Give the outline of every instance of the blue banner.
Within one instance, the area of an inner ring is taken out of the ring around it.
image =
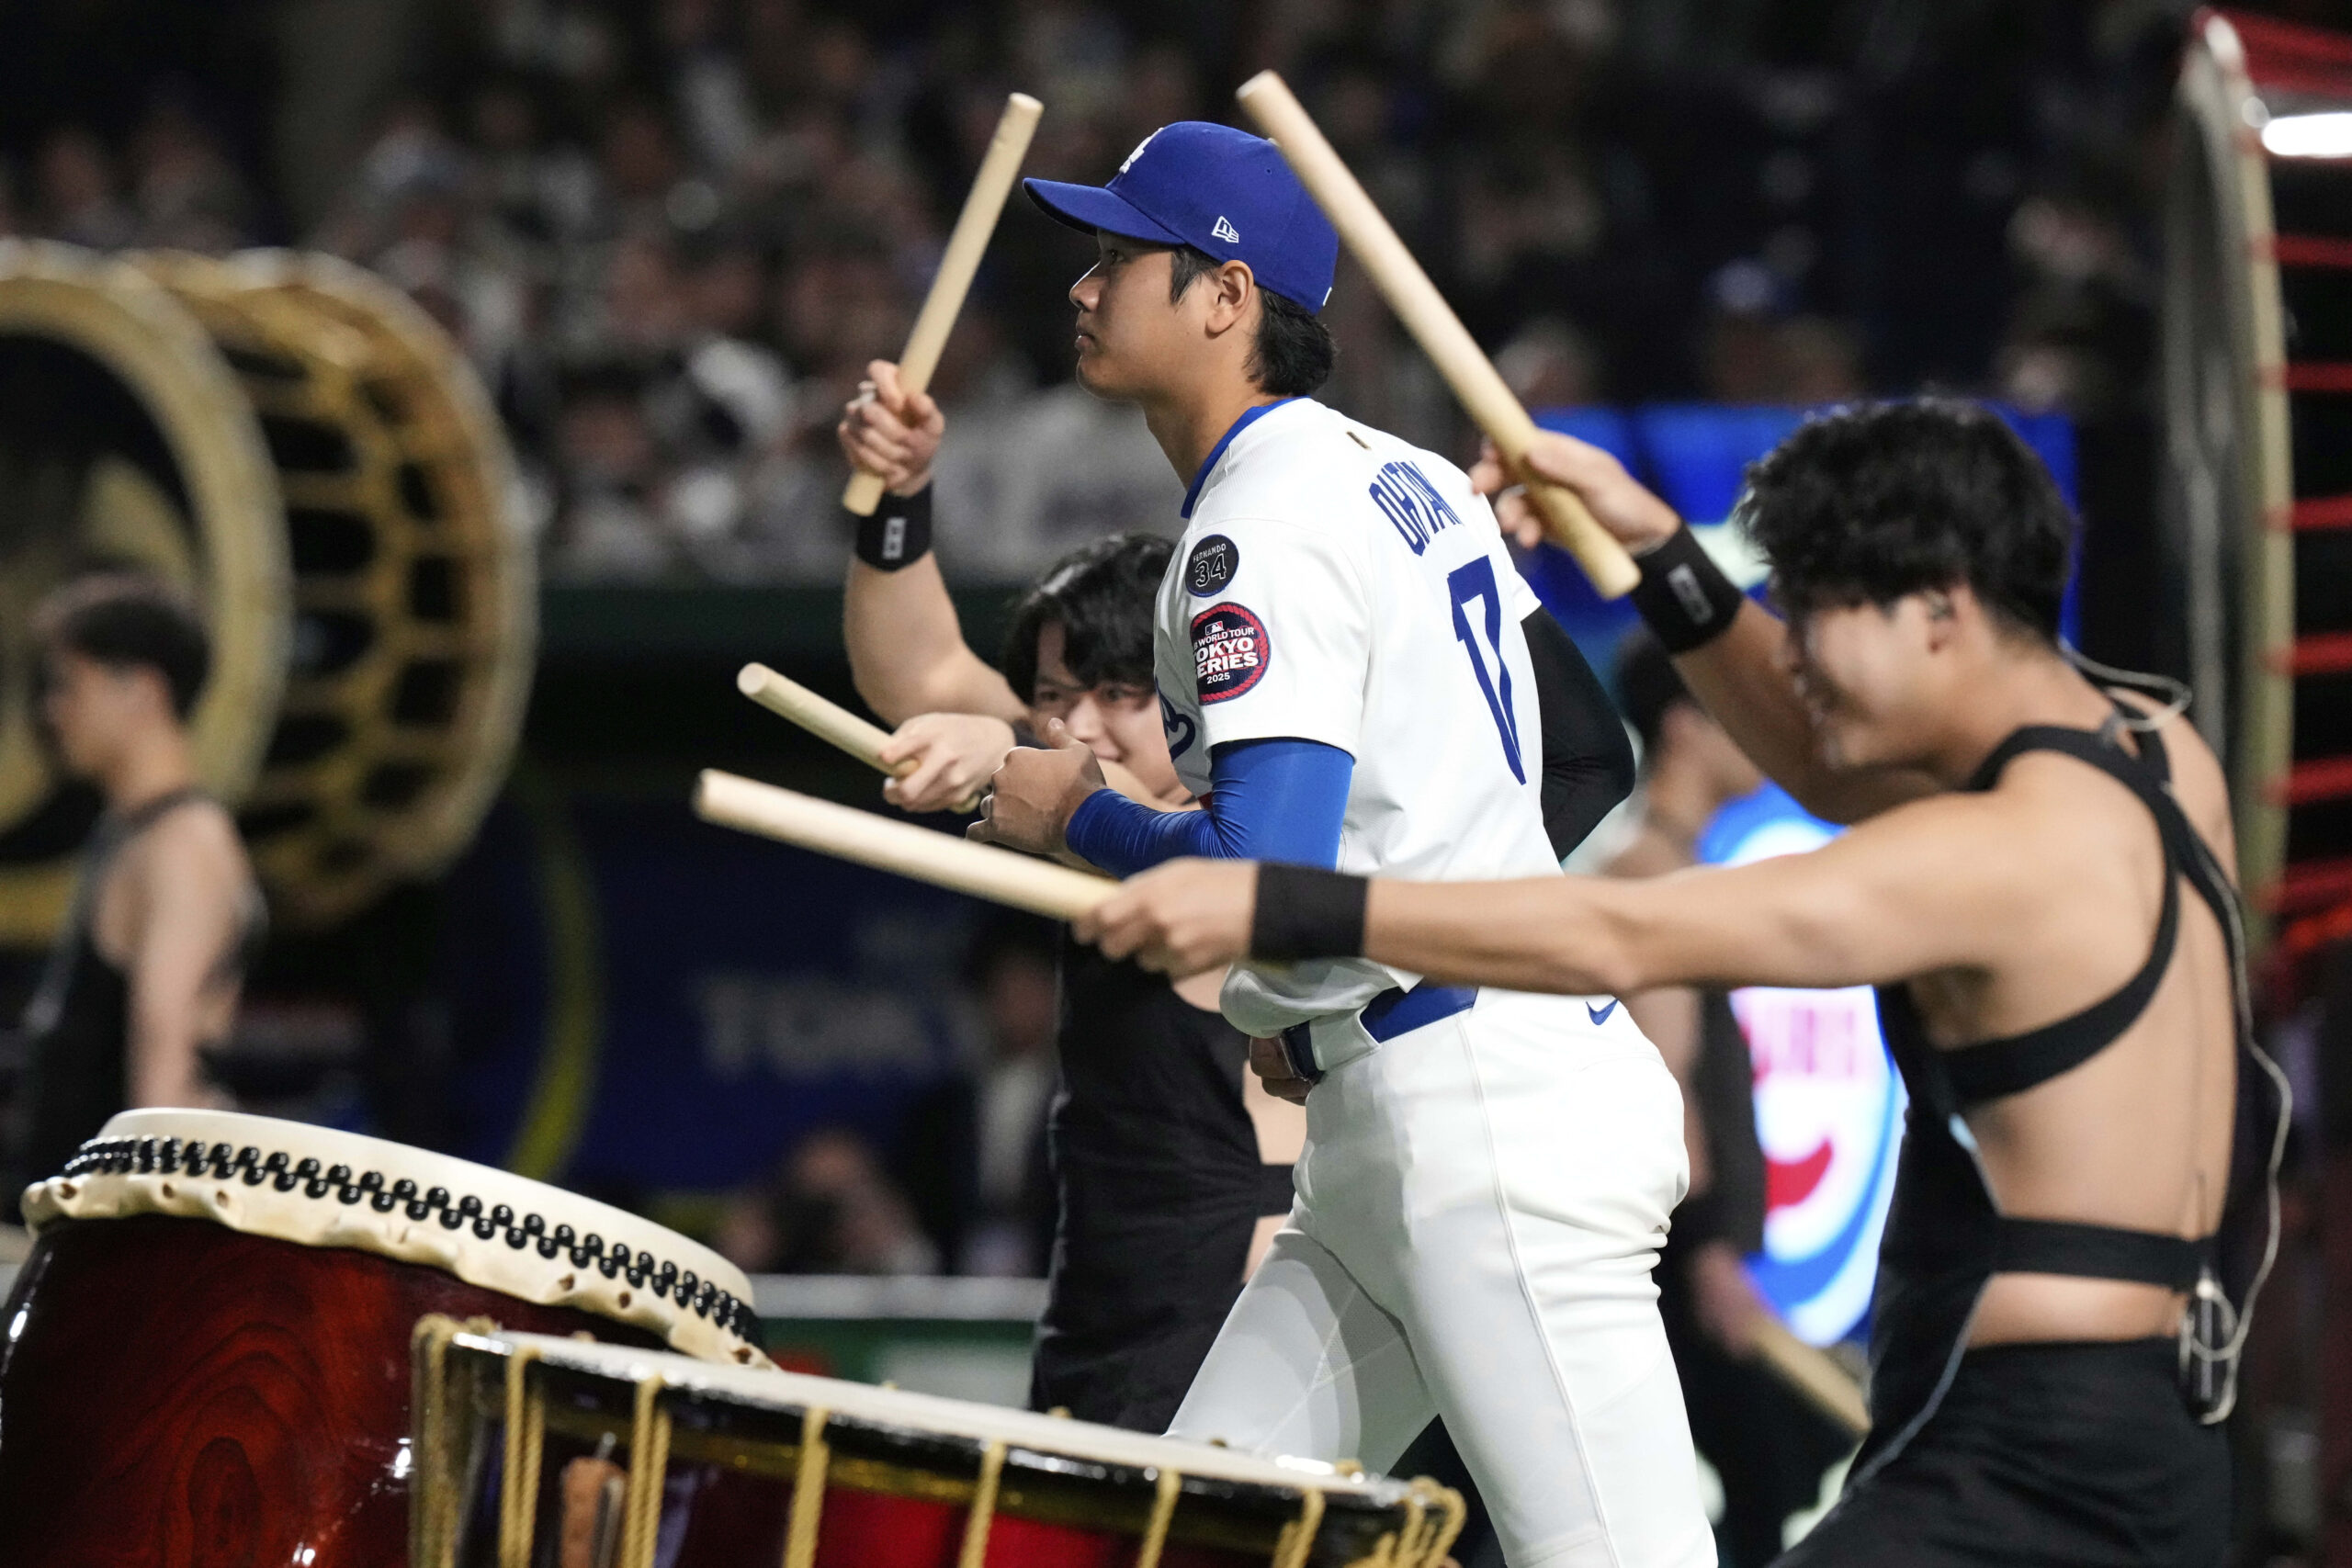
[[[563,797],[527,780],[494,815],[449,884],[442,976],[450,1008],[466,1156],[625,1201],[680,1191],[713,1191],[762,1178],[802,1134],[823,1126],[849,1127],[884,1152],[894,1146],[909,1100],[962,1063],[971,1036],[956,976],[976,905],[921,885],[698,822],[680,801]]]

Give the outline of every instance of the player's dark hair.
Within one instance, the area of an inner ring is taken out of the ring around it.
[[[139,572],[109,571],[78,578],[52,592],[37,606],[32,623],[39,646],[70,651],[116,670],[143,667],[155,670],[166,684],[175,714],[184,720],[192,711],[209,672],[209,643],[203,625],[193,606],[162,581]]]
[[[1652,766],[1667,713],[1678,703],[1693,701],[1665,648],[1646,627],[1636,626],[1617,644],[1612,683],[1619,708],[1642,740],[1645,768]]]
[[[1078,547],[1056,561],[1015,605],[1001,660],[1007,681],[1022,702],[1032,703],[1038,675],[1038,641],[1045,626],[1058,622],[1065,629],[1065,664],[1088,689],[1109,682],[1153,688],[1153,612],[1157,592],[1173,551],[1172,542],[1161,536],[1136,532],[1113,536]]]
[[[1867,603],[1886,606],[1908,593],[1965,583],[1995,616],[2013,629],[2054,642],[2075,533],[2075,520],[2047,468],[1998,414],[1974,404],[1924,399],[1853,407],[1809,421],[1747,471],[1747,488],[1737,514],[1771,565],[1773,596],[1791,613]]]
[[[1261,391],[1275,396],[1306,396],[1329,380],[1337,352],[1329,329],[1300,305],[1261,287],[1261,316],[1248,370]],[[1173,249],[1170,265],[1170,301],[1180,300],[1194,281],[1222,265],[1196,247],[1186,245]]]

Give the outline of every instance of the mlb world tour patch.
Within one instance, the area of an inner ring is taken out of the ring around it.
[[[1204,705],[1238,697],[1256,685],[1267,670],[1272,653],[1263,623],[1252,613],[1238,604],[1225,602],[1199,614],[1191,621],[1197,696]]]

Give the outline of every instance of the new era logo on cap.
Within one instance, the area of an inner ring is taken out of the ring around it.
[[[1028,178],[1023,188],[1045,212],[1068,226],[1170,246],[1189,245],[1221,262],[1239,260],[1250,266],[1260,286],[1311,311],[1319,311],[1330,292],[1338,249],[1337,234],[1272,142],[1233,128],[1202,121],[1181,121],[1161,128],[1144,139],[1104,187]]]

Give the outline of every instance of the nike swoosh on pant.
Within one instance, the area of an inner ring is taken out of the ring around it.
[[[1611,998],[1606,1006],[1596,1010],[1589,1001],[1585,1004],[1591,1022],[1597,1025],[1605,1022],[1619,1006],[1619,999]]]

